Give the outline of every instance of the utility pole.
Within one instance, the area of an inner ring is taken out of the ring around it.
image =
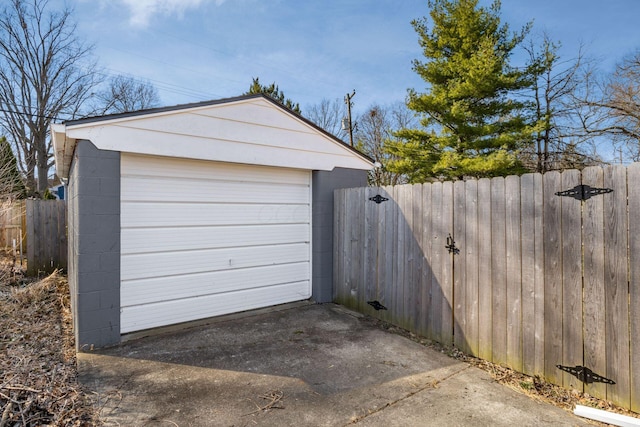
[[[352,104],[351,100],[355,95],[356,93],[355,88],[351,94],[347,93],[345,97],[345,102],[347,106],[347,111],[348,115],[347,117],[348,121],[349,133],[349,138],[350,144],[353,148],[353,129],[351,112],[351,108]]]

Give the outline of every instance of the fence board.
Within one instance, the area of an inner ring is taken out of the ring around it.
[[[630,227],[629,238],[630,294],[630,323],[631,350],[630,359],[630,388],[631,410],[640,413],[640,293],[640,249],[640,234],[636,231],[632,232],[631,229],[634,225],[640,224],[640,163],[635,163],[627,168],[629,215],[629,227]]]
[[[422,292],[424,264],[425,260],[422,246],[423,244],[422,240],[424,221],[422,217],[423,194],[423,187],[420,183],[412,186],[413,195],[412,196],[412,209],[413,229],[412,237],[414,263],[415,267],[413,272],[411,285],[412,293],[411,292],[412,299],[410,309],[413,330],[419,330],[421,322]]]
[[[470,353],[476,356],[478,355],[478,327],[479,322],[478,317],[479,292],[478,271],[478,182],[475,180],[470,180],[465,183],[465,244],[463,248],[466,250],[465,255],[465,272],[466,282],[465,286],[466,304],[466,326],[465,331],[467,348]]]
[[[520,185],[521,197],[521,218],[522,226],[521,242],[522,278],[522,327],[523,373],[530,375],[535,375],[535,349],[536,345],[535,334],[536,325],[535,320],[535,227],[535,185],[534,174],[526,174],[521,177]]]
[[[387,307],[393,307],[394,299],[393,290],[395,283],[394,271],[396,254],[394,249],[396,234],[396,213],[397,207],[394,196],[396,197],[395,187],[387,187],[386,190],[388,194],[389,201],[383,203],[385,210],[385,220],[386,224],[385,235],[385,270],[384,293],[384,298],[380,301]],[[391,313],[388,311],[384,311],[382,318],[388,322],[391,318]]]
[[[377,229],[379,224],[378,213],[380,209],[378,204],[369,201],[369,197],[373,197],[378,193],[377,188],[369,187],[364,189],[365,194],[363,199],[364,205],[364,217],[362,218],[365,227],[364,244],[364,254],[363,273],[364,301],[378,300],[377,291],[377,260],[378,236]],[[370,307],[366,307],[371,315],[376,315],[375,311]]]
[[[521,217],[520,192],[520,179],[516,176],[510,176],[505,179],[505,236],[506,242],[505,246],[506,252],[506,299],[507,319],[506,338],[507,360],[508,366],[522,372],[522,298],[521,265],[522,264],[520,235]]]
[[[544,306],[545,318],[545,379],[562,386],[562,376],[556,365],[562,365],[562,252],[561,229],[561,198],[556,196],[555,193],[562,190],[560,173],[555,171],[545,174],[543,178],[544,192],[544,239],[545,285],[545,302]]]
[[[478,180],[478,279],[479,283],[478,298],[478,356],[489,361],[493,361],[492,348],[492,333],[493,329],[492,314],[492,278],[491,261],[492,257],[491,198],[491,180],[486,178]]]
[[[454,255],[448,253],[444,247],[442,269],[443,273],[442,275],[443,279],[441,283],[442,291],[442,331],[443,343],[450,346],[453,342],[453,266],[452,259]],[[443,196],[442,205],[442,237],[441,246],[445,246],[446,238],[453,229],[453,183],[449,181],[442,184],[442,192]]]
[[[583,205],[583,292],[584,296],[583,305],[584,336],[589,338],[584,340],[584,365],[603,376],[606,370],[605,329],[605,313],[604,309],[605,293],[604,266],[604,197],[593,197]],[[603,188],[603,170],[599,167],[589,167],[584,170],[582,176],[582,183],[596,188]],[[595,397],[606,399],[606,385],[602,383],[584,384],[584,391]]]
[[[443,209],[442,205],[443,195],[443,187],[441,182],[432,184],[432,202],[431,206],[432,224],[432,254],[431,263],[433,273],[431,287],[432,296],[429,314],[429,320],[432,327],[433,335],[429,337],[444,343],[444,338],[442,332],[443,325],[442,321],[443,311],[443,268],[445,252],[445,241],[443,238],[444,233],[442,221]]]
[[[545,280],[544,247],[544,197],[543,176],[540,174],[534,174],[534,200],[539,200],[543,203],[535,203],[535,217],[533,233],[535,237],[535,333],[535,374],[544,376],[544,343],[545,331],[544,327],[545,319]]]
[[[463,351],[468,353],[469,351],[466,339],[467,320],[466,315],[466,263],[465,261],[467,248],[465,222],[465,215],[454,215],[454,220],[452,237],[458,250],[457,254],[453,254],[453,306],[455,322],[454,323],[454,345]],[[453,183],[454,201],[454,212],[459,213],[465,212],[465,185],[464,181],[457,181]]]
[[[569,197],[562,197],[561,203],[562,217],[562,275],[563,279],[562,288],[563,295],[562,300],[562,365],[569,366],[581,365],[583,360],[582,319],[582,239],[581,206],[583,202]],[[562,189],[568,189],[580,184],[580,172],[576,170],[566,170],[561,175]],[[563,376],[563,383],[565,387],[583,390],[582,383],[576,377],[565,372]]]
[[[431,263],[432,257],[432,216],[430,212],[431,206],[431,192],[432,186],[429,184],[423,184],[422,195],[422,211],[423,227],[421,241],[422,239],[423,263],[423,268],[421,280],[421,290],[420,325],[418,332],[424,336],[431,337],[433,336],[432,326],[429,322],[429,315],[432,305],[432,287],[431,289],[433,271]]]
[[[505,223],[506,215],[505,192],[505,183],[504,178],[492,178],[491,183],[491,207],[492,255],[491,259],[492,281],[492,318],[493,332],[492,339],[493,363],[507,364],[507,298],[506,285],[507,281],[506,272],[506,234]]]
[[[605,262],[604,266],[605,276],[605,316],[607,371],[607,377],[615,380],[616,384],[607,386],[607,398],[620,406],[628,407],[630,403],[629,344],[629,326],[627,258],[627,218],[626,169],[621,166],[610,166],[604,169],[604,187],[613,189],[612,193],[604,194],[605,206],[605,227],[604,234]]]

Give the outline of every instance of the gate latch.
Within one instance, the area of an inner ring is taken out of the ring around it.
[[[453,238],[449,232],[449,234],[447,238],[447,243],[446,247],[449,253],[453,253],[455,255],[460,253],[460,249],[455,246],[455,242]]]

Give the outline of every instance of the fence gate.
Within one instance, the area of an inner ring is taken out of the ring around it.
[[[67,242],[66,219],[66,205],[64,201],[58,200],[26,200],[27,251],[27,274],[32,277],[42,273],[49,273],[58,268],[67,269]]]
[[[336,301],[484,359],[515,369],[529,375],[539,375],[556,384],[573,387],[640,413],[640,163],[627,167],[618,166],[600,167],[499,178],[372,188],[345,189],[335,191],[334,290]]]

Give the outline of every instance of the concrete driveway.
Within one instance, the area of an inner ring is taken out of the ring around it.
[[[222,317],[209,324],[133,340],[114,348],[78,355],[81,381],[98,394],[104,420],[107,425],[208,426],[445,426],[534,426],[547,425],[568,426],[587,425],[584,421],[554,406],[538,402],[494,382],[485,372],[381,328],[371,319],[333,304],[296,303],[246,314]]]

